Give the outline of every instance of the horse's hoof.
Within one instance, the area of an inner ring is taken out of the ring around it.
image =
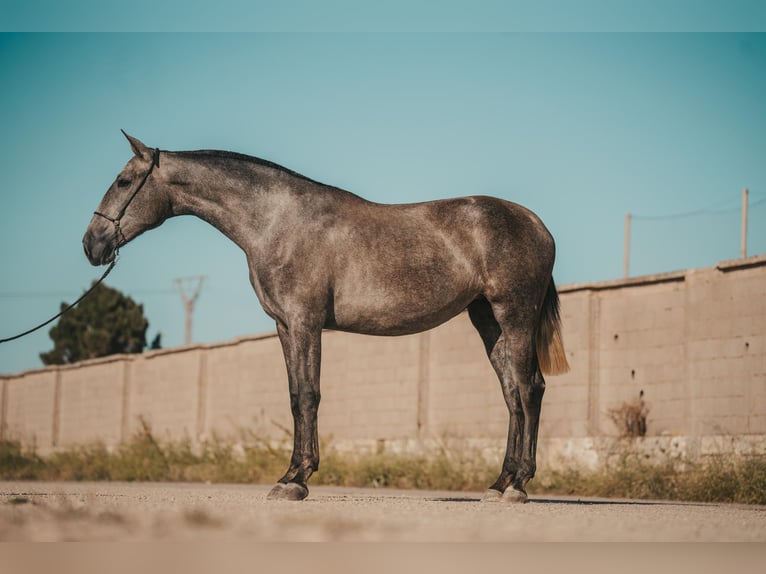
[[[483,494],[481,498],[481,502],[496,502],[501,500],[504,494],[494,489],[490,488]]]
[[[508,487],[505,491],[502,496],[502,501],[508,503],[519,504],[528,503],[528,495],[523,491],[517,490],[512,487]]]
[[[305,499],[308,495],[308,489],[306,486],[293,482],[284,484],[280,482],[274,486],[267,496],[267,500],[286,500],[297,501]]]

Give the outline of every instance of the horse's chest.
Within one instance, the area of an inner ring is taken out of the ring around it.
[[[252,264],[250,267],[250,282],[262,307],[267,314],[274,319],[283,318],[282,307],[279,303],[280,298],[274,287],[272,278],[265,276],[257,271]]]
[[[278,264],[255,266],[250,264],[250,280],[261,305],[266,313],[274,319],[285,319],[290,313],[299,313],[315,306],[323,307],[326,302],[328,287],[326,268],[319,263],[308,265],[300,258]]]

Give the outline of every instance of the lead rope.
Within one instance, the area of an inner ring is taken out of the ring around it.
[[[93,284],[86,292],[73,303],[68,306],[57,314],[46,321],[24,332],[9,338],[0,339],[0,344],[12,341],[20,338],[39,330],[60,317],[65,313],[74,307],[94,290],[99,285],[103,282],[115,266],[117,260],[115,255],[115,258],[98,281]]]

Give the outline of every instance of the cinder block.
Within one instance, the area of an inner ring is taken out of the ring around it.
[[[766,414],[756,414],[748,417],[748,422],[747,431],[752,434],[766,435]]]
[[[748,417],[738,416],[706,416],[691,418],[692,435],[697,436],[724,435],[726,436],[748,434],[749,430],[749,424]]]
[[[746,427],[746,422],[747,416],[744,414],[749,412],[750,403],[747,397],[743,396],[729,396],[727,397],[701,397],[693,400],[690,408],[692,418],[705,421],[710,425],[711,431],[715,431],[715,425],[719,424],[723,425],[722,421],[738,418],[742,421],[741,425],[736,425],[739,430],[732,430],[731,426],[721,426],[721,432],[714,432],[711,434],[723,434],[735,432],[747,432]]]
[[[751,385],[750,381],[734,378],[712,376],[708,378],[700,378],[690,382],[690,388],[695,398],[708,398],[713,399],[735,397],[746,397],[749,393]]]
[[[682,395],[680,398],[670,397],[657,397],[649,396],[645,402],[647,413],[647,434],[650,436],[660,436],[665,434],[676,435],[687,434],[689,431],[688,425],[687,400]]]
[[[543,404],[548,406],[562,404],[565,408],[569,405],[576,403],[587,403],[588,399],[588,388],[583,385],[571,385],[567,386],[549,385],[546,388],[543,400]]]
[[[587,421],[582,419],[574,419],[569,417],[557,418],[542,416],[540,421],[539,438],[542,440],[547,440],[553,438],[578,438],[588,436],[588,432]],[[579,411],[583,411],[587,410],[587,405],[577,405],[573,407]]]

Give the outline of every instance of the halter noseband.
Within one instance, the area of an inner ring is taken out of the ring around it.
[[[127,242],[125,236],[122,231],[120,225],[120,221],[124,215],[128,207],[138,193],[142,188],[155,167],[159,167],[160,149],[155,147],[153,154],[152,161],[149,169],[145,174],[136,188],[123,205],[115,217],[110,216],[98,211],[94,211],[94,215],[100,216],[112,223],[115,227],[115,234],[116,242],[115,257],[116,259],[118,249]]]

